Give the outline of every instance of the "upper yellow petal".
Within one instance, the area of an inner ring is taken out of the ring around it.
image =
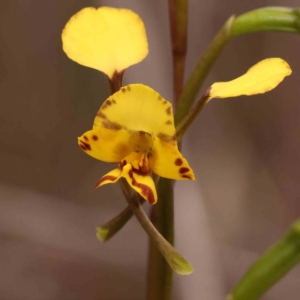
[[[103,104],[98,112],[94,122],[94,128],[107,127],[105,128],[114,127],[114,124],[118,124],[131,133],[139,131],[143,131],[150,134],[154,137],[156,136],[170,143],[175,143],[176,139],[172,107],[171,103],[162,98],[158,93],[149,87],[141,84],[133,84],[122,87],[121,90],[109,97]]]
[[[122,129],[116,130],[111,130],[104,128],[97,128],[99,129],[92,130],[85,132],[82,136],[78,138],[79,145],[86,153],[95,158],[107,162],[119,162],[133,151],[128,141],[130,135],[127,131]]]
[[[92,7],[88,7],[81,10],[70,19],[63,30],[62,35],[63,49],[69,58],[82,65],[96,69],[105,73],[111,79],[115,71],[120,72],[133,65],[143,60],[148,55],[148,43],[144,24],[140,17],[132,11],[127,9],[119,9],[107,7],[103,7],[96,9]]]
[[[195,177],[193,171],[189,165],[187,161],[182,155],[178,149],[177,145],[173,145],[160,140],[161,139],[155,139],[153,149],[149,160],[150,162],[150,167],[153,172],[159,176],[171,179],[180,180],[195,180]]]
[[[257,94],[264,93],[273,89],[287,76],[291,74],[292,72],[288,63],[283,60],[279,58],[269,58],[259,62],[248,70],[244,75],[233,80],[228,82],[220,82],[214,83],[209,91],[209,99],[215,98],[219,98],[236,97],[242,95],[252,95]]]

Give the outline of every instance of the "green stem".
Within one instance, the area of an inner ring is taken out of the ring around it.
[[[123,211],[111,220],[108,222],[96,228],[96,232],[97,232],[96,236],[100,241],[105,242],[107,241],[117,233],[128,221],[132,216],[133,214],[129,206],[127,206]]]
[[[154,243],[150,242],[148,266],[148,277],[147,300],[167,300],[171,299],[172,291],[172,278],[173,272],[156,247]],[[151,221],[156,228],[166,239],[169,243],[174,244],[174,213],[173,190],[173,181],[164,178],[160,178],[157,188],[159,200],[156,205],[152,207],[151,216]]]
[[[186,114],[182,121],[177,125],[176,130],[177,141],[180,142],[180,141],[187,130],[194,120],[202,110],[207,103],[208,103],[209,97],[209,91],[207,91],[196,104],[190,112]]]
[[[191,108],[194,101],[202,85],[212,66],[219,55],[230,39],[230,28],[233,21],[235,17],[230,17],[215,37],[212,42],[208,47],[203,55],[198,62],[187,82],[183,90],[183,92],[179,100],[175,116],[175,124],[177,125],[181,121]]]
[[[169,15],[171,35],[172,52],[173,62],[174,101],[174,103],[177,103],[182,92],[184,80],[184,76],[185,64],[187,49],[187,26],[188,16],[187,12],[188,8],[188,0],[169,0]]]
[[[256,300],[262,295],[279,280],[297,264],[300,262],[300,219],[298,219],[291,227],[288,233],[264,253],[253,265],[240,281],[232,292],[227,298],[227,300]]]

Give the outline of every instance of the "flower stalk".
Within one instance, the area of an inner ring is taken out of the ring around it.
[[[169,14],[171,37],[172,50],[173,64],[173,78],[174,86],[173,84],[174,98],[175,105],[178,101],[183,89],[184,79],[184,74],[186,57],[187,49],[187,23],[188,17],[187,13],[188,7],[188,0],[169,0]]]

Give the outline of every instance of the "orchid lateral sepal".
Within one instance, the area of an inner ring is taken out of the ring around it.
[[[259,62],[253,66],[243,75],[233,80],[226,82],[218,82],[209,87],[205,93],[192,109],[177,126],[176,129],[178,139],[180,140],[193,121],[208,102],[214,98],[227,98],[245,95],[249,96],[264,93],[270,91],[282,82],[285,77],[290,75],[292,71],[288,63],[280,58],[268,58]]]

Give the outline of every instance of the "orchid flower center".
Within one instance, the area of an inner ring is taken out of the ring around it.
[[[148,133],[143,131],[136,131],[138,132],[134,132],[129,138],[129,144],[133,147],[134,151],[139,153],[139,152],[147,154],[148,153],[152,150],[153,144],[153,140],[152,136]]]

